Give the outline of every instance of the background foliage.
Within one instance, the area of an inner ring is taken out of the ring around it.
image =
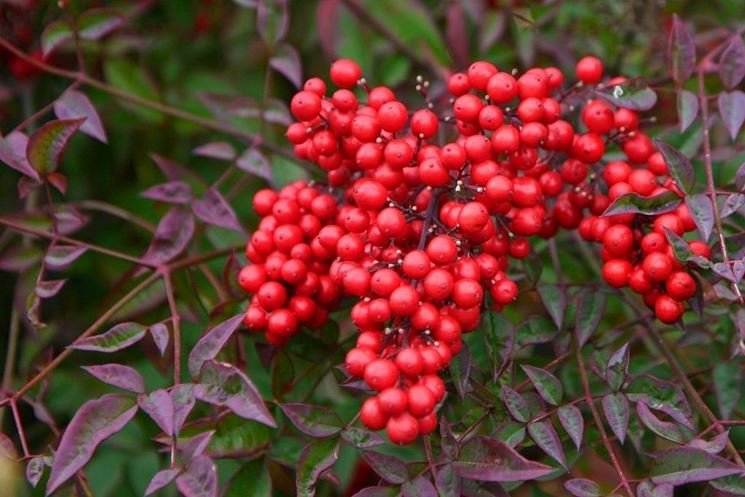
[[[290,118],[286,105],[301,77],[326,74],[329,61],[344,56],[358,60],[369,82],[394,86],[404,99],[414,94],[415,75],[424,74],[435,82],[447,68],[462,69],[472,60],[487,59],[501,68],[557,65],[570,74],[577,59],[590,52],[603,60],[609,74],[646,77],[658,91],[656,135],[693,158],[700,185],[706,182],[700,159],[702,132],[700,119],[683,132],[679,131],[675,92],[664,55],[673,11],[688,23],[701,54],[716,45],[728,31],[742,30],[745,2],[733,0],[651,2],[619,1],[502,2],[482,0],[321,0],[278,2],[233,1],[143,1],[133,2],[0,1],[0,35],[28,54],[39,49],[43,31],[53,21],[70,22],[91,9],[104,6],[122,14],[116,29],[102,37],[60,44],[46,62],[73,71],[80,57],[88,75],[111,86],[80,85],[102,118],[106,143],[80,133],[73,136],[58,168],[68,182],[66,194],[49,190],[57,210],[68,215],[56,221],[74,226],[74,237],[136,258],[147,252],[155,229],[170,207],[141,193],[177,175],[187,182],[197,200],[216,182],[238,219],[225,227],[223,212],[200,214],[193,238],[180,259],[189,262],[171,272],[176,301],[169,310],[166,288],[160,281],[149,286],[99,325],[96,334],[119,322],[157,323],[169,319],[175,308],[181,316],[182,350],[188,351],[209,328],[240,311],[242,298],[233,283],[241,246],[258,219],[250,209],[252,193],[270,183],[277,186],[309,175],[303,164],[293,161],[282,134]],[[67,279],[59,294],[28,307],[47,243],[28,230],[51,230],[45,189],[18,200],[18,171],[0,167],[0,286],[4,396],[12,394],[146,277],[130,262],[89,249],[63,270],[50,269],[48,279]],[[335,325],[297,339],[276,355],[258,341],[237,339],[224,358],[244,368],[264,398],[331,406],[343,425],[357,413],[360,399],[339,387],[333,366],[342,363],[352,326],[341,312]],[[199,404],[197,411],[216,432],[209,445],[225,495],[294,495],[294,464],[308,439],[273,406],[278,430],[228,414],[218,419],[214,408]],[[81,369],[81,365],[115,362],[129,365],[142,375],[149,390],[171,386],[172,349],[163,358],[150,334],[140,344],[109,356],[76,350],[32,391],[35,402],[17,404],[31,453],[49,455],[59,432],[85,401],[115,390]],[[684,326],[664,328],[664,340],[718,419],[743,419],[741,340],[745,318],[742,308],[721,303],[723,290],[709,286],[715,305],[707,304],[707,317],[688,320]],[[159,427],[141,413],[124,430],[102,445],[86,469],[87,490],[97,497],[143,495],[151,475],[168,465],[168,455],[156,452]],[[609,292],[593,353],[586,357],[595,372],[624,341],[630,341],[630,371],[636,376],[648,374],[679,383],[658,344],[645,330],[651,324],[614,292]],[[73,82],[68,78],[39,73],[23,80],[11,73],[11,55],[0,51],[0,129],[4,135],[53,101]],[[547,318],[539,292],[526,291],[504,315],[518,326],[519,349],[511,358],[544,367],[557,357],[550,343],[558,330]],[[574,495],[607,495],[617,480],[596,431],[589,431],[581,455],[565,444],[570,476],[523,486],[518,495],[560,495],[566,478],[590,477],[604,488]],[[379,480],[360,460],[361,451],[344,442],[337,463],[318,484],[317,495],[345,495]],[[620,451],[624,466],[632,476],[645,477],[649,453],[674,444],[641,429],[634,414],[628,442]],[[713,127],[715,183],[727,188],[745,158],[742,139],[731,141],[724,126]],[[499,423],[479,404],[482,400],[450,403],[444,412],[461,433],[470,425],[489,435]],[[557,240],[566,278],[580,284],[597,280],[586,254],[568,233]],[[566,400],[583,397],[578,367],[569,361],[553,372],[561,379]],[[217,141],[227,142],[237,155],[221,160],[193,153],[198,146]],[[540,259],[528,264],[527,271],[542,271],[543,282],[557,281],[547,249],[539,244]],[[487,369],[489,348],[482,346],[483,332],[468,336],[473,363]],[[0,427],[17,449],[21,444],[7,403],[0,411]],[[410,462],[424,460],[421,446],[402,449],[383,445],[377,449]],[[726,224],[729,233],[743,231],[742,203]],[[745,429],[734,423],[729,432],[734,447],[745,448]],[[17,495],[43,495],[44,483],[34,489],[18,480]],[[684,486],[685,495],[715,494],[710,486]],[[534,445],[525,452],[532,460],[542,456]],[[166,106],[137,105],[137,96]],[[44,122],[44,117],[25,126],[29,133]],[[401,484],[408,478],[388,475],[387,482]],[[519,368],[512,371],[517,382],[526,378]],[[563,322],[572,322],[573,302]],[[723,89],[712,78],[711,93]],[[742,242],[733,248],[742,259]],[[695,92],[695,80],[683,86]],[[500,320],[494,330],[509,326]],[[162,494],[175,495],[173,486]]]

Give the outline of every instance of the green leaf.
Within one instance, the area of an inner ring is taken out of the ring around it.
[[[137,342],[145,335],[147,328],[137,323],[131,322],[127,322],[119,324],[102,334],[89,337],[78,340],[72,343],[69,347],[80,350],[107,352],[114,352],[130,346]]]
[[[602,399],[602,405],[604,413],[609,425],[621,444],[623,444],[628,430],[630,411],[630,407],[628,399],[623,393],[613,393],[605,395]]]
[[[651,408],[664,412],[680,423],[689,428],[693,429],[692,415],[687,401],[682,391],[678,385],[662,380],[650,375],[640,375],[633,379],[625,390],[629,399],[634,402],[643,401]]]
[[[531,417],[531,412],[530,407],[521,394],[505,385],[502,388],[503,399],[506,407],[513,418],[520,422],[527,422]]]
[[[423,55],[425,60],[430,53],[440,64],[449,65],[451,61],[447,49],[439,31],[427,11],[415,3],[407,3],[394,0],[365,0],[364,4],[366,9],[380,21],[384,23],[402,42],[409,45],[416,52]]]
[[[246,497],[246,490],[250,488],[250,492],[251,497],[272,497],[272,483],[270,475],[263,459],[256,459],[243,465],[231,479],[227,486],[224,497]]]
[[[313,497],[315,494],[315,486],[318,479],[322,473],[332,467],[338,458],[339,454],[339,448],[338,439],[334,438],[320,440],[312,442],[305,447],[300,456],[297,467],[296,482],[297,496],[302,497]]]
[[[718,456],[709,453],[704,450],[688,447],[679,447],[656,453],[650,468],[650,473],[652,481],[657,484],[665,484],[678,485],[702,481],[709,481],[716,478],[734,475],[744,475],[745,473],[742,468]]]
[[[537,289],[543,303],[558,329],[561,329],[562,324],[567,303],[566,294],[561,286],[550,284],[539,284]]]
[[[580,410],[575,405],[566,405],[561,407],[557,410],[557,414],[562,426],[575,444],[576,448],[579,449],[581,445],[584,433],[584,421]]]
[[[719,478],[709,481],[709,484],[717,490],[739,496],[745,496],[745,478],[736,475],[734,476],[728,476]]]
[[[655,105],[657,101],[657,94],[649,87],[645,81],[638,79],[634,79],[621,84],[611,86],[601,90],[595,91],[595,95],[608,102],[618,107],[640,111],[644,111],[652,109]]]
[[[377,434],[364,428],[350,427],[342,431],[341,435],[342,439],[352,446],[359,449],[369,449],[380,445],[384,443],[383,438]]]
[[[283,349],[279,349],[272,360],[271,371],[271,384],[272,394],[276,399],[280,399],[291,390],[294,381],[295,373],[293,365],[289,355]]]
[[[146,75],[143,70],[132,62],[126,59],[109,58],[104,61],[104,72],[107,80],[111,85],[145,99],[153,101],[158,101],[160,100],[154,84]],[[127,104],[123,104],[144,119],[150,122],[157,122],[162,120],[162,114],[156,111],[139,105]]]
[[[590,338],[597,328],[604,313],[606,304],[606,298],[604,294],[598,292],[584,291],[577,295],[577,306],[575,327],[576,337],[581,348]]]
[[[93,9],[85,12],[80,16],[77,22],[77,29],[80,37],[87,40],[98,40],[109,34],[123,25],[127,19],[124,16],[110,9]]]
[[[699,101],[697,96],[691,92],[686,90],[680,89],[677,93],[677,109],[679,121],[680,131],[683,132],[691,125],[698,115],[699,109]]]
[[[741,366],[735,361],[718,362],[713,371],[713,383],[721,418],[726,419],[731,418],[732,413],[742,397],[743,385],[743,376]]]
[[[74,39],[73,32],[69,25],[62,21],[53,21],[45,28],[41,35],[41,44],[43,56],[46,57],[60,46],[65,43]]]
[[[714,218],[713,209],[710,197],[705,192],[685,197],[685,202],[695,223],[703,241],[707,242],[713,230],[714,222]]]
[[[261,37],[267,45],[272,46],[285,37],[288,29],[289,20],[287,0],[259,0],[257,12],[257,25],[258,31]]]
[[[554,406],[558,406],[562,399],[563,395],[563,388],[560,381],[554,375],[543,369],[523,364],[522,368],[536,389],[538,393],[545,401]]]
[[[545,419],[538,421],[532,422],[527,425],[527,429],[530,436],[537,445],[553,459],[566,468],[566,458],[558,435],[550,420]]]
[[[466,395],[471,367],[471,357],[470,352],[466,343],[463,343],[462,349],[451,361],[449,365],[450,374],[457,391],[461,399],[464,399]]]
[[[43,175],[54,172],[58,167],[61,156],[70,139],[75,132],[82,124],[85,119],[81,118],[71,119],[54,120],[47,123],[39,129],[30,137],[27,145],[26,154],[29,162],[34,169]]]
[[[667,166],[670,175],[674,180],[679,189],[686,194],[691,192],[695,184],[695,173],[692,165],[689,159],[682,153],[678,150],[664,142],[658,139],[654,139],[653,142],[662,155]]]
[[[335,434],[342,430],[343,424],[336,412],[326,407],[314,405],[298,403],[285,403],[280,406],[283,412],[298,429],[304,433],[313,437],[327,437]]]
[[[628,375],[629,359],[629,347],[627,342],[624,345],[614,352],[610,359],[609,359],[605,369],[605,379],[613,391],[617,391],[620,390],[625,382]]]
[[[557,335],[556,327],[554,322],[545,316],[534,315],[530,317],[522,323],[520,325],[516,333],[516,337],[518,342],[521,347],[528,345],[547,343],[555,339]]]
[[[666,192],[653,196],[645,197],[633,192],[627,193],[616,198],[610,206],[603,212],[602,216],[609,216],[619,214],[633,214],[656,215],[672,211],[681,203],[681,199],[678,195],[671,191]]]
[[[492,377],[495,382],[501,372],[505,367],[514,347],[515,337],[515,332],[513,323],[502,314],[491,311],[487,311],[482,319],[480,332],[483,337],[484,343],[491,366]]]

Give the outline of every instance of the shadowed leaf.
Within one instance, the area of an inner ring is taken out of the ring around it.
[[[657,484],[665,484],[678,485],[702,481],[709,481],[716,478],[734,475],[745,476],[745,471],[740,467],[718,456],[709,453],[704,450],[687,447],[669,449],[655,454],[650,469],[651,480]]]
[[[186,248],[190,241],[194,232],[194,221],[191,213],[184,209],[179,207],[173,207],[160,221],[157,227],[152,241],[147,251],[143,257],[143,260],[153,263],[161,264],[168,262],[177,256]]]
[[[177,180],[172,181],[152,186],[141,193],[143,197],[162,202],[178,204],[189,204],[192,200],[192,189],[187,183]]]
[[[65,43],[74,39],[74,34],[69,25],[62,21],[54,21],[46,26],[41,35],[41,44],[42,52],[45,57],[51,53],[57,48]]]
[[[282,43],[277,46],[269,62],[271,67],[286,77],[296,88],[300,88],[302,84],[302,69],[300,57],[294,47],[286,43]]]
[[[193,378],[197,377],[204,362],[210,360],[214,359],[225,344],[231,337],[241,323],[243,316],[241,313],[211,328],[196,344],[190,353],[188,363],[188,368]]]
[[[655,138],[653,141],[656,147],[663,157],[671,177],[674,179],[676,184],[681,191],[685,193],[691,192],[695,184],[695,173],[692,165],[690,161],[683,153],[664,142]]]
[[[726,88],[731,89],[737,87],[745,76],[745,45],[740,34],[738,32],[732,36],[729,44],[722,53],[719,60],[719,75],[721,80]]]
[[[371,468],[382,478],[386,481],[395,484],[401,484],[409,478],[403,461],[394,456],[372,451],[363,451],[362,456]]]
[[[745,120],[745,93],[738,90],[730,92],[723,92],[718,95],[718,107],[720,115],[731,139],[735,141]]]
[[[584,431],[584,421],[580,410],[575,405],[566,405],[561,407],[557,410],[557,414],[562,426],[574,443],[577,449],[579,449],[582,442]]]
[[[281,405],[281,408],[284,413],[300,431],[314,437],[327,437],[338,433],[344,425],[338,415],[332,410],[325,407],[299,403],[286,403]]]
[[[301,453],[297,464],[296,483],[297,496],[302,497],[311,497],[315,495],[315,487],[318,480],[322,473],[332,467],[339,457],[339,447],[338,440],[333,438],[323,440],[319,440],[312,442],[306,446]]]
[[[61,156],[70,139],[85,120],[85,118],[78,118],[76,119],[63,119],[50,121],[33,133],[29,138],[26,151],[26,156],[31,166],[37,171],[42,174],[48,174],[53,172],[58,168]]]
[[[674,13],[671,30],[669,35],[667,51],[669,72],[675,82],[682,84],[686,82],[691,76],[695,68],[696,54],[695,43],[690,33],[687,29],[683,21]]]
[[[120,364],[113,363],[109,364],[90,366],[84,366],[83,369],[101,381],[134,393],[141,393],[145,391],[145,385],[142,376],[133,368]]]
[[[504,482],[531,480],[542,477],[555,470],[551,467],[526,459],[503,442],[483,437],[477,437],[472,439],[462,447],[458,460],[452,463],[455,473],[462,477],[483,481]]]
[[[201,198],[193,202],[192,207],[194,214],[206,223],[233,230],[243,233],[244,231],[238,220],[236,215],[232,208],[222,195],[213,188],[209,188]]]

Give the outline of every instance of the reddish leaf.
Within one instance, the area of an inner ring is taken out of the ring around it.
[[[212,328],[196,343],[189,356],[188,363],[188,367],[192,377],[196,378],[199,374],[202,364],[206,361],[214,359],[225,344],[231,337],[241,323],[243,316],[242,314],[238,314]]]
[[[575,405],[565,405],[558,409],[557,414],[562,426],[574,443],[577,449],[579,449],[582,442],[584,431],[584,421],[580,410]]]
[[[191,152],[196,155],[222,160],[229,161],[236,159],[236,152],[234,147],[228,142],[211,142],[198,147]]]
[[[143,197],[162,202],[178,204],[189,204],[192,200],[192,191],[190,186],[186,183],[178,180],[174,180],[166,183],[159,184],[149,188],[141,193]]]
[[[70,139],[84,121],[85,117],[76,119],[63,119],[51,121],[45,124],[31,135],[28,141],[26,152],[26,156],[31,166],[38,172],[42,174],[48,174],[53,172],[58,168],[61,156]]]
[[[47,485],[46,494],[50,495],[70,478],[89,461],[98,445],[122,429],[133,418],[137,411],[137,404],[133,398],[125,395],[117,394],[109,394],[87,402],[79,408],[62,436],[53,461],[51,472]]]
[[[373,470],[377,474],[386,481],[395,484],[400,484],[404,482],[408,479],[408,475],[406,471],[405,464],[397,457],[373,451],[363,451],[362,455],[364,459]]]
[[[423,476],[418,476],[412,481],[404,483],[401,488],[401,497],[438,497],[438,493],[433,484],[428,479]]]
[[[730,92],[720,92],[718,99],[718,108],[724,124],[731,139],[735,141],[745,120],[745,93],[738,90]]]
[[[179,469],[166,469],[160,471],[153,476],[147,487],[145,492],[145,496],[151,495],[153,493],[163,488],[167,485],[174,481],[176,477],[180,471]]]
[[[44,458],[41,456],[37,456],[30,459],[27,464],[26,469],[26,478],[29,483],[35,488],[43,475],[45,467]]]
[[[483,437],[475,437],[462,447],[457,461],[452,463],[455,473],[461,477],[484,481],[503,482],[510,482],[536,479],[551,473],[555,469],[540,463],[528,460],[504,443],[500,441]],[[499,460],[499,464],[494,463]]]
[[[217,497],[217,474],[215,466],[212,460],[208,457],[203,455],[197,457],[190,462],[185,472],[180,475],[176,478],[176,485],[179,491],[186,497]]]
[[[82,13],[78,19],[76,28],[80,37],[87,40],[98,40],[109,34],[120,27],[126,22],[126,18],[117,12],[110,9],[92,9]]]
[[[191,239],[194,231],[194,221],[192,215],[187,211],[179,207],[174,207],[160,220],[149,248],[143,257],[143,260],[155,263],[165,263],[171,260],[181,253],[187,246]]]
[[[71,264],[87,251],[87,248],[83,246],[55,245],[49,249],[45,257],[45,262],[50,268],[57,269],[65,268]]]
[[[719,76],[724,85],[728,89],[732,89],[738,86],[745,76],[745,45],[740,34],[734,34],[731,39],[730,43],[722,53],[719,62]]]
[[[141,393],[145,391],[144,379],[135,369],[121,364],[112,363],[110,364],[87,366],[83,366],[83,369],[101,381],[134,393]]]
[[[316,29],[321,47],[327,58],[332,60],[337,58],[338,36],[339,31],[338,16],[340,3],[336,0],[319,0],[315,16],[316,24]]]
[[[287,0],[259,0],[257,11],[257,26],[259,34],[268,45],[272,46],[285,37],[289,23]]]
[[[14,131],[4,137],[0,137],[0,161],[21,173],[34,180],[38,183],[40,177],[38,173],[29,162],[26,156],[26,150],[28,142],[28,138],[23,132]]]
[[[74,39],[74,34],[69,25],[62,21],[54,21],[46,26],[41,35],[41,45],[43,56],[46,57],[56,49],[63,44]]]
[[[46,176],[46,181],[50,184],[56,189],[63,195],[67,195],[68,185],[67,177],[57,171]]]
[[[446,39],[448,48],[455,62],[455,66],[462,69],[468,65],[469,57],[469,48],[468,44],[469,38],[464,10],[461,4],[454,2],[447,7],[446,14]]]
[[[696,95],[689,91],[681,89],[677,93],[677,109],[679,120],[679,124],[681,132],[685,132],[695,120],[699,111],[699,101]]]
[[[238,167],[242,170],[259,177],[265,179],[271,183],[273,180],[273,175],[270,164],[268,159],[261,151],[254,147],[252,147],[245,150],[237,160],[236,163]]]
[[[682,84],[686,82],[691,76],[695,68],[696,58],[696,52],[694,40],[684,24],[676,14],[674,14],[671,30],[668,40],[668,52],[667,50],[669,72],[675,82]]]
[[[161,323],[152,324],[148,329],[156,345],[162,356],[164,355],[168,345],[169,341],[169,331],[165,324]]]
[[[276,427],[276,423],[267,409],[257,389],[244,373],[231,364],[212,361],[207,361],[200,367],[200,383],[193,386],[193,391],[196,398],[215,405],[227,407],[237,415],[246,419],[254,420],[272,427]]]
[[[41,298],[50,298],[56,295],[61,289],[64,285],[67,280],[65,279],[58,279],[60,280],[55,280],[39,281],[36,286],[35,289],[36,294]]]
[[[86,118],[80,127],[80,131],[89,135],[99,140],[104,143],[107,143],[107,137],[101,120],[95,108],[90,100],[84,93],[74,90],[68,90],[54,102],[54,110],[57,117],[61,119]]]
[[[209,444],[213,435],[215,434],[215,430],[205,431],[192,437],[178,447],[183,453],[184,460],[188,462],[194,458],[201,455],[205,450]]]
[[[603,397],[601,402],[605,416],[611,429],[621,444],[624,443],[628,429],[630,410],[629,402],[626,396],[621,393],[608,394]]]
[[[119,323],[103,334],[88,337],[74,342],[68,347],[80,350],[96,351],[109,353],[121,350],[130,346],[142,339],[146,332],[146,328],[138,323],[131,322]]]
[[[21,176],[18,181],[17,186],[18,198],[22,200],[26,199],[31,193],[44,184],[39,181],[34,180],[26,176]]]
[[[173,422],[174,416],[173,405],[171,397],[167,391],[163,389],[159,389],[147,394],[139,395],[137,400],[139,407],[151,417],[164,433],[170,436],[174,435],[174,426]]]
[[[192,207],[194,214],[206,223],[233,230],[243,233],[244,231],[238,220],[236,215],[232,208],[222,195],[218,191],[213,188],[209,188],[205,193],[202,198],[193,202]]]
[[[280,43],[275,49],[269,63],[271,67],[283,75],[297,88],[302,87],[302,64],[299,56],[294,47],[286,43]]]
[[[661,484],[679,485],[702,481],[709,481],[713,479],[733,475],[745,475],[745,471],[739,466],[720,457],[709,453],[704,450],[687,447],[669,449],[655,454],[650,470],[651,478],[654,483]]]
[[[342,430],[344,425],[336,412],[326,407],[299,403],[285,403],[280,406],[283,412],[298,429],[304,433],[316,438],[327,437],[335,434]]]

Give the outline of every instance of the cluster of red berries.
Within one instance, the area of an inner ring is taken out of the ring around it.
[[[595,240],[616,239],[620,224],[631,232],[629,246],[623,250],[610,240],[603,253],[611,267],[625,261],[631,275],[643,226],[632,216],[600,217],[616,198],[630,190],[646,196],[674,186],[671,181],[657,186],[662,169],[650,139],[639,129],[640,119],[635,111],[615,107],[601,99],[588,100],[596,90],[624,83],[620,77],[601,85],[604,70],[598,58],[586,57],[575,68],[581,83],[562,93],[563,75],[557,68],[533,68],[518,77],[484,61],[474,62],[465,73],[452,74],[447,83],[450,111],[442,116],[435,113],[428,82],[418,78],[417,89],[425,100],[425,107],[411,112],[388,87],[369,88],[357,63],[338,59],[330,68],[330,80],[339,88],[328,96],[326,83],[321,78],[310,78],[290,102],[296,120],[286,131],[298,157],[314,162],[327,172],[328,187],[293,184],[276,193],[266,189],[255,195],[254,206],[263,219],[246,250],[252,264],[241,270],[241,286],[254,295],[246,315],[246,325],[252,330],[265,331],[271,343],[283,343],[301,324],[318,325],[342,297],[355,298],[350,317],[360,332],[355,347],[346,355],[345,368],[352,377],[362,378],[375,394],[364,402],[360,416],[362,423],[374,430],[385,428],[392,443],[406,444],[436,428],[436,406],[446,391],[439,373],[462,348],[461,334],[476,330],[483,310],[499,310],[517,297],[518,286],[507,274],[510,260],[529,256],[531,236],[552,237],[560,228],[577,229]],[[602,172],[606,147],[618,146],[632,164],[650,164],[621,176],[613,162]],[[663,278],[655,271],[653,282],[666,281],[666,294],[678,299],[685,297],[683,271],[672,272]],[[687,230],[690,218],[682,208],[653,225],[670,227],[672,215]],[[644,300],[662,299],[662,291],[652,282]],[[670,256],[661,242],[655,254]]]

